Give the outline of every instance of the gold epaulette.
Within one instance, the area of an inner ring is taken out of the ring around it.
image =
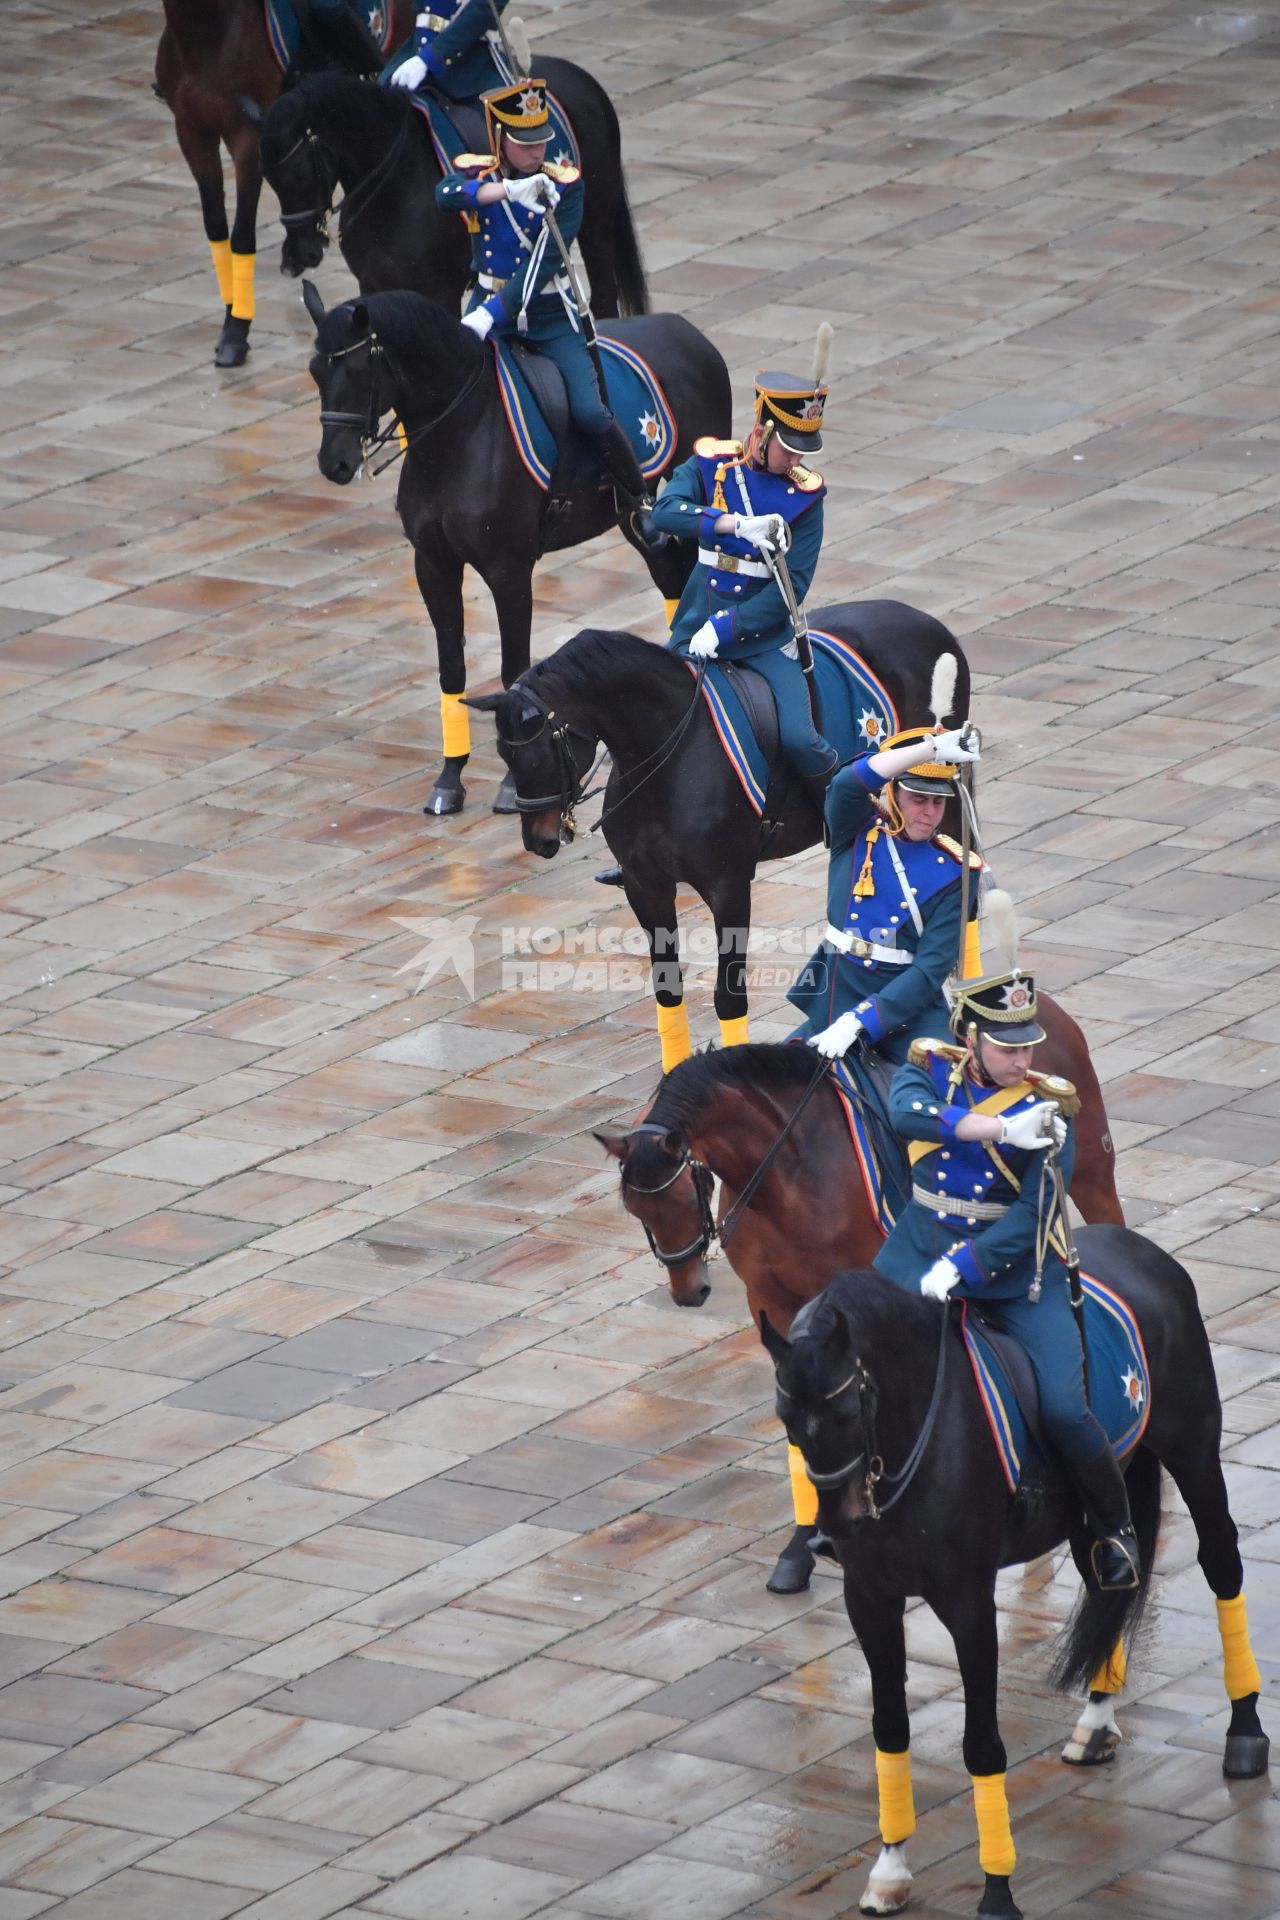
[[[722,440],[707,436],[696,440],[694,444],[694,453],[705,458],[721,458],[739,461],[743,455],[743,445],[740,441]]]
[[[952,837],[942,833],[934,835],[935,840],[958,864],[962,863],[962,846]],[[970,848],[969,859],[971,870],[982,870],[985,864],[981,856]]]
[[[789,470],[788,479],[801,492],[814,492],[822,489],[825,483],[821,475],[800,465]]]
[[[488,154],[459,153],[453,161],[453,170],[457,172],[468,172],[495,168],[498,164],[496,156]]]
[[[927,1066],[931,1056],[939,1056],[955,1066],[966,1058],[967,1049],[931,1036],[919,1036],[910,1043],[908,1057],[910,1064],[919,1067]]]
[[[559,185],[573,184],[581,179],[581,170],[571,164],[548,161],[543,163],[541,171]]]
[[[1029,1070],[1024,1077],[1035,1092],[1044,1098],[1053,1101],[1067,1118],[1075,1118],[1081,1110],[1081,1098],[1074,1084],[1064,1077]]]

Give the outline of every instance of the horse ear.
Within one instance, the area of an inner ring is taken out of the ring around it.
[[[506,691],[496,693],[463,697],[462,704],[471,710],[483,712],[498,712],[507,698]]]
[[[593,1131],[593,1135],[609,1155],[620,1161],[625,1161],[627,1146],[630,1136],[625,1129],[601,1129]]]
[[[302,296],[304,306],[317,330],[325,316],[325,308],[322,296],[313,280],[304,278]]]
[[[762,1342],[766,1350],[776,1363],[790,1350],[790,1342],[775,1330],[770,1322],[766,1311],[762,1309],[759,1318],[759,1329]]]

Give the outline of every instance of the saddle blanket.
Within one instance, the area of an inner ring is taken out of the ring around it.
[[[297,55],[301,38],[299,23],[291,0],[263,0],[266,34],[273,55],[282,72],[287,72]],[[391,0],[354,0],[354,7],[385,56],[391,53],[394,24]]]
[[[838,749],[842,763],[870,750],[898,730],[901,724],[891,697],[848,640],[813,627],[809,630],[826,739]],[[769,782],[769,765],[730,680],[719,666],[710,662],[703,683],[703,694],[720,742],[754,812],[762,816]]]
[[[600,332],[598,340],[610,407],[626,431],[646,480],[658,476],[670,462],[677,440],[676,424],[662,387],[645,360],[629,346]],[[507,341],[495,341],[498,387],[512,437],[525,469],[544,491],[549,489],[558,456],[555,440]]]
[[[900,1141],[889,1121],[880,1090],[869,1073],[859,1073],[856,1055],[850,1059],[840,1058],[829,1063],[829,1075],[842,1104],[849,1129],[853,1152],[871,1213],[886,1236],[911,1196],[907,1163]]]
[[[488,138],[482,110],[478,102],[449,102],[429,93],[416,93],[411,96],[413,105],[425,118],[442,173],[453,172],[455,159],[461,152],[482,153],[486,151]],[[546,158],[558,164],[581,167],[580,152],[566,110],[548,89],[546,97],[552,130]]]
[[[1142,1439],[1150,1412],[1150,1376],[1140,1331],[1130,1307],[1115,1293],[1092,1276],[1083,1275],[1090,1402],[1119,1461],[1123,1461]],[[966,1303],[961,1325],[969,1360],[1009,1489],[1015,1492],[1024,1471],[1042,1458],[1003,1368],[981,1331],[971,1322]]]

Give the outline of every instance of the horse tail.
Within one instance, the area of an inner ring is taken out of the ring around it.
[[[628,198],[625,175],[620,168],[614,226],[614,263],[620,314],[625,315],[639,315],[650,312],[646,274]]]
[[[1050,1683],[1065,1693],[1087,1688],[1093,1675],[1101,1668],[1122,1636],[1134,1633],[1146,1601],[1160,1523],[1161,1468],[1157,1455],[1140,1445],[1127,1471],[1126,1481],[1140,1558],[1140,1575],[1138,1587],[1113,1593],[1085,1587],[1064,1633],[1050,1671]]]

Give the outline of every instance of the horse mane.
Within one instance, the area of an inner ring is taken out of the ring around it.
[[[665,676],[672,689],[685,688],[692,695],[693,681],[681,660],[665,648],[627,631],[586,628],[580,631],[550,655],[527,670],[520,680],[545,693],[549,686],[559,690],[553,697],[565,698],[577,692],[598,694],[602,684],[616,691],[624,676]]]
[[[389,352],[411,359],[421,355],[427,346],[434,355],[452,351],[461,362],[469,347],[483,351],[479,342],[464,330],[444,308],[426,296],[410,289],[355,296],[327,310],[318,328],[316,345],[321,353],[332,353],[350,344],[352,310],[360,304],[368,310],[370,325]]]
[[[873,1375],[879,1371],[876,1364],[886,1353],[900,1357],[908,1341],[917,1340],[924,1351],[934,1352],[937,1342],[939,1304],[906,1290],[872,1268],[843,1271],[834,1276],[825,1289],[802,1308],[795,1318],[785,1362],[790,1383],[803,1394],[817,1395],[824,1391],[834,1353],[850,1349],[864,1361]]]
[[[353,110],[366,109],[370,118],[380,117],[390,126],[399,126],[407,114],[416,111],[406,89],[374,84],[346,73],[325,71],[302,75],[280,98],[287,99],[303,98],[309,108],[336,114],[345,122],[350,122]]]
[[[664,1077],[647,1120],[677,1131],[695,1123],[715,1094],[725,1086],[767,1093],[803,1090],[813,1076],[815,1060],[810,1048],[786,1043],[754,1043],[726,1048],[711,1049],[685,1058]]]

